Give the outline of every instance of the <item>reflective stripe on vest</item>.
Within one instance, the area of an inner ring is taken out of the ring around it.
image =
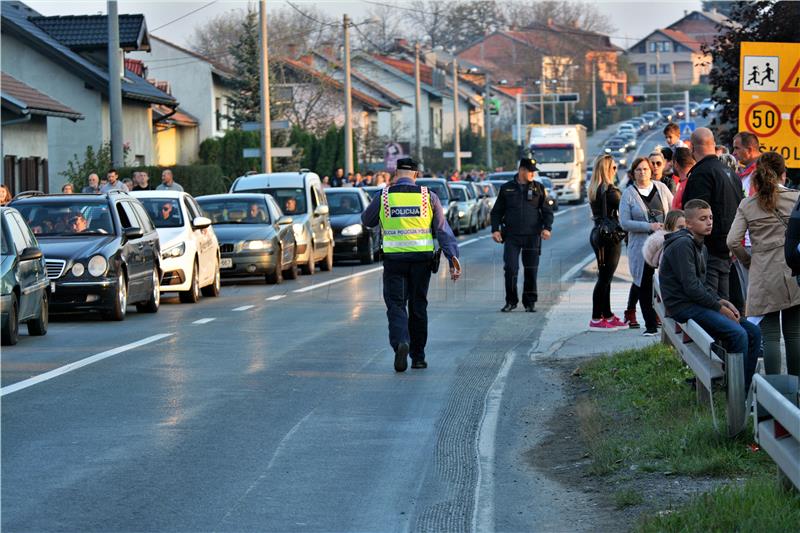
[[[381,202],[380,221],[383,234],[383,253],[431,252],[435,249],[431,227],[433,218],[429,192],[427,187],[422,187],[420,192],[390,192],[388,188],[384,189],[381,196]]]

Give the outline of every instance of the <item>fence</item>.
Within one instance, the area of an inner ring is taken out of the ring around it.
[[[789,481],[800,491],[800,408],[797,404],[800,399],[798,395],[798,377],[789,375],[763,376],[756,374],[753,381],[754,425],[755,440],[777,465],[779,470],[779,476]],[[776,386],[782,386],[780,391]]]

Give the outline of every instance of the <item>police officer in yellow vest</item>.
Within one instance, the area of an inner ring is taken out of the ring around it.
[[[362,223],[370,228],[380,224],[383,236],[384,270],[383,274],[384,296],[389,324],[389,341],[395,353],[394,368],[398,373],[407,369],[409,354],[412,361],[412,368],[419,369],[427,368],[425,349],[427,341],[427,295],[434,256],[434,238],[436,238],[450,266],[450,277],[455,282],[461,274],[457,242],[448,224],[440,201],[436,194],[424,187],[416,186],[415,181],[418,174],[418,164],[408,157],[397,161],[396,181],[374,199],[362,215]]]

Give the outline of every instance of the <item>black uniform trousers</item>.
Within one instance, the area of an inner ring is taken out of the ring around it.
[[[504,239],[504,252],[503,256],[504,262],[506,304],[515,305],[519,302],[517,286],[520,254],[522,257],[524,283],[523,287],[522,304],[527,307],[535,304],[538,298],[537,283],[537,278],[541,245],[541,235],[506,235]]]
[[[390,344],[395,351],[399,344],[404,342],[410,344],[410,355],[413,361],[425,359],[425,349],[428,333],[427,310],[427,295],[432,272],[429,261],[414,262],[385,260],[383,275],[383,294],[387,312]]]

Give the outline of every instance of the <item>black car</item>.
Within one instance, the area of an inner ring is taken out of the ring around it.
[[[326,190],[330,212],[330,222],[334,235],[334,260],[360,260],[362,264],[371,264],[379,258],[381,249],[381,236],[379,227],[368,228],[361,223],[361,215],[370,203],[367,193],[358,188],[332,188]]]
[[[152,221],[140,201],[123,192],[114,191],[100,194],[50,195],[28,195],[15,198],[12,204],[26,220],[36,236],[46,259],[47,272],[51,283],[50,308],[51,312],[98,311],[107,319],[124,320],[128,304],[135,303],[139,312],[157,312],[160,304],[160,282],[161,278],[159,238]]]
[[[282,282],[284,278],[295,279],[299,276],[297,261],[297,249],[292,217],[285,216],[271,195],[260,193],[232,193],[196,197],[197,202],[211,221],[220,246],[220,272],[223,277],[252,276],[264,276],[267,282],[277,284]]]

